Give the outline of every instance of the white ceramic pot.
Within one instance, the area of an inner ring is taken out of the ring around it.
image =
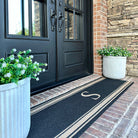
[[[126,71],[126,57],[112,56],[104,56],[103,59],[103,75],[108,78],[115,79],[121,79],[125,77]]]
[[[26,138],[28,134],[30,127],[30,78],[25,78],[27,79],[20,80],[17,86],[15,83],[11,83],[2,85],[0,85],[0,138]]]

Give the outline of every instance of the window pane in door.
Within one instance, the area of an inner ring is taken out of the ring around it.
[[[75,39],[78,40],[83,40],[83,33],[84,35],[83,30],[83,24],[84,26],[83,21],[83,16],[81,14],[77,13],[75,15]]]
[[[65,0],[65,4],[71,6],[72,8],[74,4],[74,0]]]
[[[73,13],[70,12],[68,16],[69,28],[69,39],[74,39],[74,18]]]
[[[68,32],[69,32],[68,27],[68,13],[69,12],[65,11],[65,39],[67,39],[69,38],[68,35],[69,37]]]
[[[82,3],[83,0],[75,0],[75,8],[80,10],[84,9],[82,7],[83,4]]]
[[[69,9],[66,9],[65,7],[65,39],[74,39],[74,18],[73,11]]]
[[[73,0],[68,0],[68,5],[72,7],[74,6]]]
[[[25,35],[25,36],[29,35],[29,21],[28,16],[29,18],[28,13],[28,0],[8,0],[8,34],[17,35]]]
[[[42,37],[47,37],[47,9],[46,0],[32,0],[32,34],[33,36]]]

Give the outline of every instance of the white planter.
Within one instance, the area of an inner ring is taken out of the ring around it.
[[[121,79],[125,77],[126,71],[126,57],[108,56],[104,56],[103,59],[103,75],[108,78],[115,79]]]
[[[15,83],[3,84],[5,85],[0,85],[0,138],[26,138],[28,134],[30,127],[30,78],[25,78],[27,79],[20,80],[17,86]]]

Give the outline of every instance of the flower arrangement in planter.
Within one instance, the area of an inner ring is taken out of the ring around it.
[[[98,50],[97,51],[99,55],[103,56],[103,75],[108,78],[117,79],[121,79],[125,77],[126,71],[126,61],[127,57],[131,57],[132,56],[132,52],[131,54],[126,48],[124,48],[117,46],[118,47],[107,46],[106,48],[106,46]]]
[[[1,58],[0,61],[0,84],[5,84],[15,82],[13,83],[18,83],[19,80],[29,77],[37,80],[38,82],[39,78],[37,76],[43,71],[44,73],[45,69],[42,69],[41,66],[47,66],[47,64],[44,64],[36,62],[33,63],[32,58],[33,60],[33,55],[29,55],[31,51],[30,49],[26,51],[19,51],[16,55],[16,49],[12,49],[11,54],[10,56],[4,59],[5,58]]]
[[[26,51],[22,51],[16,52],[16,49],[12,49],[10,56],[6,58],[1,58],[0,61],[0,112],[0,123],[0,138],[5,138],[5,136],[12,138],[23,138],[27,137],[30,127],[30,78],[37,79],[35,80],[39,81],[39,77],[38,76],[41,72],[45,72],[45,69],[41,67],[46,66],[47,66],[46,62],[45,64],[32,61],[34,55],[30,55],[31,51],[30,49]]]

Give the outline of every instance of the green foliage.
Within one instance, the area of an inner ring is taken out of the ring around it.
[[[42,66],[47,66],[47,64],[39,63],[35,61],[35,62],[32,61],[33,57],[33,55],[30,55],[31,50],[30,49],[26,51],[20,51],[17,53],[16,54],[16,49],[12,49],[11,54],[10,56],[4,59],[5,58],[1,58],[0,61],[0,84],[5,84],[13,82],[17,84],[19,80],[29,77],[37,80],[38,82],[39,78],[37,77],[42,71],[45,72],[45,71],[44,67],[42,70]]]
[[[97,51],[99,55],[104,56],[119,56],[128,57],[132,56],[132,52],[131,54],[125,47],[125,49],[121,47],[117,46],[119,47],[113,47],[109,46],[105,47],[107,46],[103,47],[102,49],[98,50]]]

